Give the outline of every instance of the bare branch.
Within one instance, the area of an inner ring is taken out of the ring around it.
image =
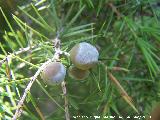
[[[54,42],[54,46],[55,52],[52,60],[49,60],[42,65],[37,71],[33,77],[32,77],[25,90],[22,97],[18,103],[16,111],[12,119],[13,120],[17,120],[18,117],[20,117],[23,111],[23,109],[22,108],[26,97],[31,88],[31,87],[41,72],[45,66],[49,63],[53,61],[60,61],[60,55],[63,54],[63,53],[60,48],[60,39],[59,39],[56,37],[53,42]],[[65,97],[64,102],[65,100],[65,112],[66,120],[70,120],[69,113],[68,104],[68,100],[66,96],[67,92],[66,90],[65,81],[63,81],[62,84],[62,90]]]
[[[28,51],[32,48],[34,48],[34,46],[31,47],[21,48],[17,51],[8,55],[2,60],[0,62],[0,68],[4,62],[8,59],[12,57],[12,54],[17,55],[21,54]]]
[[[67,95],[67,93],[66,84],[64,80],[61,84],[64,97],[65,111],[65,116],[66,120],[70,120],[69,110],[68,105],[68,99],[66,95]],[[61,43],[60,39],[56,38],[56,40],[55,38],[53,42],[54,42],[55,51],[54,58],[58,61],[60,61],[60,55],[63,54],[63,53],[60,48],[60,41]]]
[[[68,105],[67,91],[65,82],[64,80],[61,84],[64,97],[64,100],[65,104],[64,102],[65,106],[64,104],[65,108],[65,114],[66,120],[70,120],[69,110]]]
[[[16,111],[12,119],[13,120],[17,120],[17,118],[21,116],[23,109],[22,109],[24,102],[25,99],[27,95],[30,90],[32,85],[37,78],[40,73],[47,64],[51,62],[51,60],[50,60],[46,62],[38,69],[38,70],[35,74],[31,79],[29,83],[26,88],[22,97],[18,103]]]
[[[119,20],[122,16],[121,13],[117,10],[116,6],[113,5],[113,3],[108,3],[108,5],[112,8],[113,12],[114,12],[118,15],[117,16]]]

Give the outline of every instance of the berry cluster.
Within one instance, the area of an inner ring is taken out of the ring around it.
[[[76,44],[70,51],[70,57],[71,61],[73,64],[74,65],[70,66],[68,71],[69,75],[71,78],[80,80],[85,79],[89,76],[89,69],[95,66],[98,61],[99,54],[98,50],[94,46],[90,44],[85,42],[83,42]],[[57,84],[61,83],[64,79],[66,74],[66,69],[62,63],[58,62],[52,62],[48,64],[47,64],[43,70],[42,71],[42,76],[41,74],[42,79],[46,81],[47,84]]]

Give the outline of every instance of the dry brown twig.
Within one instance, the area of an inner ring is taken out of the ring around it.
[[[39,68],[35,74],[31,79],[26,88],[23,94],[23,95],[18,103],[16,111],[12,119],[13,120],[17,120],[17,117],[18,119],[21,115],[23,111],[23,109],[22,108],[26,97],[31,88],[31,87],[36,80],[39,75],[45,66],[49,63],[53,61],[60,61],[60,54],[61,54],[65,53],[63,54],[68,55],[68,53],[61,51],[60,46],[60,38],[59,40],[57,36],[53,41],[54,42],[54,46],[55,52],[53,58],[54,59],[49,59],[47,62],[43,63],[41,67]],[[62,84],[62,89],[65,99],[64,97],[65,103],[65,114],[66,120],[70,120],[68,106],[68,100],[66,95],[67,93],[65,83],[65,81],[63,81]]]
[[[119,19],[122,17],[121,13],[117,10],[116,5],[115,7],[113,3],[108,3],[108,5],[112,8],[113,12],[115,12],[117,16],[118,20]]]
[[[115,78],[111,72],[108,72],[109,77],[110,79],[117,87],[118,88],[121,95],[126,102],[138,113],[139,113],[135,106],[134,106],[132,98],[130,97],[124,89],[116,78],[116,76]]]
[[[67,93],[65,82],[63,81],[61,85],[62,86],[62,90],[64,95],[64,100],[65,104],[64,102],[65,106],[65,116],[66,120],[70,120],[69,110],[68,106],[68,102]]]
[[[64,102],[65,106],[64,104],[65,108],[65,116],[66,120],[70,120],[70,118],[68,104],[67,92],[66,85],[65,81],[64,80],[61,84],[62,89],[64,97]],[[54,41],[54,46],[55,44],[54,48],[55,46],[55,51],[56,51],[54,55],[54,57],[57,61],[61,60],[59,58],[61,53],[62,54],[63,53],[60,48],[60,41],[57,37]]]

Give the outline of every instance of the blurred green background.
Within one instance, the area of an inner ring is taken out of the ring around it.
[[[72,0],[0,0],[0,5],[1,9],[0,14],[0,60],[4,60],[5,56],[11,54],[7,61],[2,64],[0,70],[0,118],[6,120],[10,120],[14,114],[19,99],[27,85],[30,79],[30,77],[34,75],[37,69],[34,65],[40,66],[44,62],[53,57],[54,52],[52,40],[56,37],[57,31],[60,35],[62,50],[68,52],[75,44],[83,41],[88,42],[96,46],[100,54],[99,63],[97,66],[90,70],[90,76],[84,80],[75,80],[66,75],[67,96],[69,103],[69,111],[71,119],[75,119],[71,116],[91,116],[91,120],[97,115],[103,120],[103,116],[117,116],[113,119],[118,120],[118,116],[123,116],[123,119],[125,120],[127,116],[131,116],[134,120],[133,115],[146,116],[145,120],[159,103],[160,97],[160,2],[156,0]],[[49,120],[61,120],[65,119],[63,108],[64,110],[64,98],[62,94],[62,90],[60,85],[48,86],[43,82],[40,75],[37,80],[40,81],[34,83],[25,101],[23,108],[24,111],[22,115],[19,119],[24,120],[38,120],[42,119]],[[67,56],[62,56],[61,61],[67,68],[72,64]],[[23,53],[16,55],[11,55],[22,48],[25,48],[30,47],[31,49]],[[119,85],[114,83],[109,73],[113,75],[124,90],[120,89]],[[121,70],[113,70],[114,67],[124,68]],[[132,98],[133,102],[126,96],[125,92]],[[54,99],[61,106],[60,108],[55,104]],[[86,119],[88,118],[75,118],[78,120]],[[138,110],[139,114],[135,111]]]

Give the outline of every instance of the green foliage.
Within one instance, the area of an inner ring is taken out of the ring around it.
[[[69,103],[69,112],[71,117],[79,115],[93,117],[94,115],[101,116],[101,120],[105,116],[123,116],[125,120],[126,116],[142,115],[148,116],[153,108],[160,100],[160,83],[159,79],[160,75],[160,20],[160,14],[159,12],[160,8],[158,0],[127,0],[123,1],[117,0],[112,1],[104,0],[32,0],[32,2],[26,1],[16,2],[16,0],[14,5],[11,4],[14,0],[7,1],[2,4],[0,1],[1,10],[0,18],[5,19],[5,27],[0,28],[0,32],[2,31],[3,38],[0,42],[0,67],[0,119],[10,120],[14,115],[18,102],[23,94],[25,88],[31,78],[42,64],[49,59],[53,58],[54,53],[53,44],[53,39],[58,35],[61,42],[61,49],[67,53],[75,44],[83,41],[88,42],[94,45],[99,49],[100,56],[98,65],[90,70],[90,76],[84,80],[74,80],[67,75],[65,80],[67,85],[67,96]],[[58,120],[65,119],[64,104],[64,98],[60,85],[48,86],[38,77],[28,94],[23,107],[24,111],[20,119],[27,120],[29,119],[34,120],[44,119],[49,120]],[[68,57],[62,55],[61,61],[67,68],[72,65]],[[26,51],[16,55],[17,51],[25,50],[22,48],[30,48]],[[3,7],[4,3],[10,9],[10,13],[6,12],[6,7]],[[113,73],[111,78],[109,73]],[[5,59],[6,55],[10,56]],[[6,61],[2,64],[1,64],[3,60]],[[7,16],[12,16],[11,18]],[[139,114],[136,111],[138,110]]]

